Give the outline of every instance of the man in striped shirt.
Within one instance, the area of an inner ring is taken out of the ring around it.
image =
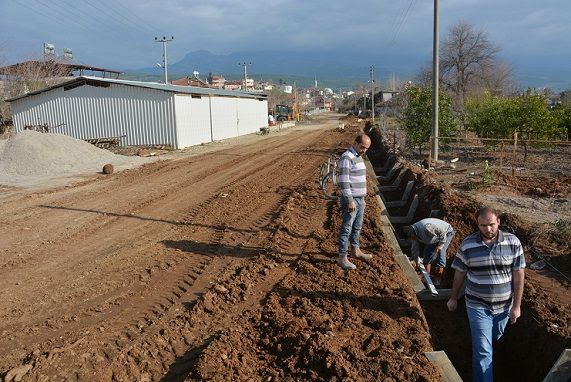
[[[450,300],[446,303],[450,311],[456,310],[459,290],[464,281],[466,281],[465,296],[467,312],[471,330],[472,344],[472,374],[474,382],[493,380],[492,358],[493,342],[501,337],[509,320],[513,325],[520,316],[524,282],[525,260],[521,243],[515,235],[499,230],[500,221],[496,211],[487,207],[477,210],[476,215],[479,231],[466,237],[461,244],[451,267],[456,268]]]
[[[338,252],[339,256],[337,262],[339,266],[346,270],[356,269],[356,265],[348,260],[349,243],[351,246],[351,255],[364,260],[368,260],[373,256],[363,253],[360,249],[359,238],[364,216],[365,204],[365,198],[367,191],[366,167],[362,157],[370,147],[371,141],[369,137],[365,134],[360,134],[356,138],[352,146],[342,154],[339,163],[339,185],[341,193],[342,224],[340,228],[338,246]]]

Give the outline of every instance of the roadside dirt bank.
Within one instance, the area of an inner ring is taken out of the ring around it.
[[[469,183],[473,186],[474,178],[460,172],[448,171],[426,171],[408,163],[408,169],[403,181],[416,180],[415,191],[418,195],[420,203],[415,216],[416,220],[426,217],[434,210],[441,211],[441,218],[451,223],[457,232],[448,252],[449,265],[462,239],[477,229],[473,217],[474,210],[484,205],[489,205],[501,212],[502,229],[516,234],[523,243],[527,265],[522,316],[515,325],[510,325],[504,337],[496,346],[495,359],[495,375],[497,380],[506,381],[543,380],[563,350],[571,347],[571,284],[561,273],[571,277],[571,217],[568,206],[570,202],[571,188],[567,175],[532,178],[495,173],[492,185],[477,185],[466,190],[464,186]],[[428,322],[435,350],[444,350],[464,380],[471,380],[471,356],[469,328],[466,316],[465,306],[463,300],[458,312],[451,313],[446,310],[445,302],[423,302],[422,307]],[[530,269],[529,266],[544,257],[555,269],[548,266],[542,269]],[[392,150],[384,145],[379,158],[395,161],[393,156],[385,157]],[[451,286],[453,272],[448,268],[446,288]],[[403,215],[407,208],[388,211],[397,215]],[[388,196],[396,199],[399,192]],[[397,232],[403,227],[396,226]]]
[[[324,116],[321,120],[286,131],[257,136],[198,155],[154,162],[134,169],[87,179],[76,184],[36,191],[14,188],[0,190],[0,225],[3,235],[0,251],[0,374],[5,380],[50,381],[206,381],[265,381],[404,380],[437,381],[441,378],[422,353],[432,350],[429,328],[419,304],[396,263],[380,231],[374,199],[369,196],[362,246],[376,256],[370,263],[358,262],[358,270],[347,273],[335,265],[336,235],[340,222],[338,204],[324,199],[317,187],[319,167],[329,153],[342,151],[351,143],[362,124],[347,122],[345,131],[337,131],[338,116]]]

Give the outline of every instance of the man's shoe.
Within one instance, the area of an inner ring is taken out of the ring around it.
[[[367,261],[371,259],[372,259],[373,255],[364,253],[358,249],[354,252],[354,257],[359,259]]]
[[[356,265],[349,261],[346,254],[344,255],[339,255],[338,259],[337,260],[337,264],[345,270],[352,270],[356,269]]]

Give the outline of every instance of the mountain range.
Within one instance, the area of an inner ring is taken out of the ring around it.
[[[387,85],[391,77],[403,82],[412,79],[421,67],[430,67],[431,57],[420,57],[417,53],[406,55],[392,55],[388,57],[369,51],[356,52],[342,51],[245,51],[232,53],[227,55],[215,54],[205,50],[198,50],[187,53],[180,61],[169,64],[169,80],[192,75],[194,71],[198,71],[201,78],[206,78],[209,74],[222,75],[229,79],[239,79],[243,77],[245,62],[248,76],[257,80],[270,80],[275,83],[283,82],[303,87],[312,86],[316,80],[320,87],[330,87],[334,89],[349,89],[358,84],[366,85],[370,78],[370,66],[375,65],[375,81],[383,87]],[[514,78],[520,87],[548,87],[560,91],[571,88],[571,68],[558,60],[547,60],[543,58],[526,58],[514,57],[511,64],[509,58],[505,59],[513,68]],[[126,70],[126,78],[160,80],[164,70],[158,67]]]
[[[382,60],[374,55],[366,53],[328,52],[295,52],[291,51],[237,52],[226,55],[218,55],[205,50],[198,50],[186,54],[182,60],[169,65],[169,79],[181,76],[190,76],[194,71],[198,71],[201,78],[206,78],[210,72],[215,75],[223,75],[228,79],[236,79],[243,78],[245,62],[248,76],[257,80],[272,80],[275,84],[280,80],[290,84],[295,81],[298,86],[312,86],[317,79],[319,86],[348,89],[357,84],[367,83],[370,78],[370,68],[371,64],[375,65],[375,80],[385,83],[393,74],[404,80],[413,75],[415,68],[405,57],[399,65],[400,73],[389,71],[389,65],[382,65]],[[143,68],[126,72],[131,73],[162,76],[163,69],[159,67]]]

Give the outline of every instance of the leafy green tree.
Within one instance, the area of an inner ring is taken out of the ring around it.
[[[564,131],[561,125],[561,115],[557,112],[553,111],[548,108],[545,95],[533,93],[529,90],[515,97],[505,97],[495,96],[488,93],[481,97],[468,100],[466,107],[466,125],[468,129],[474,131],[479,137],[486,138],[511,139],[517,131],[518,138],[524,146],[526,157],[528,140],[547,140],[560,139]]]
[[[571,106],[571,90],[566,90],[560,93],[561,103],[565,106]]]
[[[428,146],[430,137],[432,133],[432,89],[428,87],[418,86],[409,86],[405,91],[402,107],[402,111],[400,121],[406,132],[408,146],[418,149],[419,155],[422,155],[422,149]],[[455,133],[457,129],[457,121],[452,111],[452,100],[446,93],[440,92],[439,97],[439,135],[444,136],[449,136]]]
[[[560,129],[566,134],[566,139],[569,140],[571,136],[571,104],[567,105],[563,105],[556,108],[552,111],[557,115]]]

